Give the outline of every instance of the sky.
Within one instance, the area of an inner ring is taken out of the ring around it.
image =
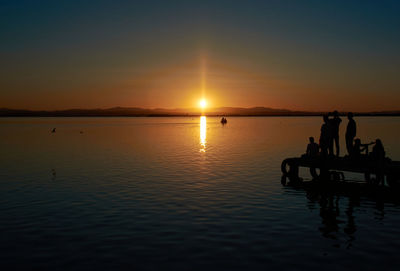
[[[258,0],[236,1],[187,1],[116,1],[39,1],[0,0],[0,108],[34,109],[103,108],[115,107],[178,108],[196,107],[203,96],[211,107],[251,107],[260,106],[312,111],[329,110],[357,111],[400,110],[400,1],[284,1],[264,1]]]

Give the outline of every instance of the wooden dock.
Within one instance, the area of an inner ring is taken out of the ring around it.
[[[281,165],[281,169],[283,176],[288,178],[292,181],[297,181],[301,180],[299,173],[299,167],[305,167],[310,169],[310,173],[314,180],[328,180],[339,181],[344,179],[344,172],[363,173],[365,181],[369,184],[377,184],[386,182],[387,185],[391,187],[400,187],[400,162],[391,160],[387,158],[383,161],[375,161],[365,156],[355,159],[348,157],[333,157],[323,158],[319,156],[317,157],[310,157],[303,155],[302,157],[288,158],[284,160]]]

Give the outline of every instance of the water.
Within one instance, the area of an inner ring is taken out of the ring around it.
[[[315,194],[281,185],[280,163],[283,159],[304,153],[309,135],[319,137],[320,118],[267,118],[228,118],[228,125],[222,126],[217,118],[181,118],[0,118],[0,266],[1,270],[18,269],[57,270],[100,270],[130,269],[157,270],[161,269],[184,270],[222,269],[275,270],[347,270],[351,269],[374,270],[380,267],[396,270],[399,263],[400,239],[400,207],[396,201],[353,196]],[[373,118],[357,118],[358,134],[365,143],[381,137],[388,155],[395,160],[400,160],[400,118],[377,117]],[[345,146],[343,135],[347,120],[341,124],[341,146]],[[306,171],[302,170],[303,178],[310,179]],[[57,128],[56,133],[50,133],[53,127]],[[361,177],[354,174],[350,178]]]

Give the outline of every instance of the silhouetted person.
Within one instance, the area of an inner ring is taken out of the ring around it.
[[[50,132],[52,133],[55,133],[56,132],[56,128],[52,128],[54,129]]]
[[[365,144],[362,144],[360,139],[358,138],[354,141],[355,143],[353,147],[352,156],[352,157],[357,159],[362,157],[362,152],[365,152],[364,156],[367,157],[368,153],[368,146],[374,144],[374,142],[369,143]]]
[[[354,158],[359,158],[361,154],[362,151],[361,146],[361,140],[359,139],[355,139],[354,144],[352,148],[352,149],[351,153]]]
[[[370,154],[370,158],[376,163],[376,184],[382,183],[380,184],[384,185],[384,175],[383,170],[385,159],[385,151],[382,143],[380,139],[376,139],[375,144]]]
[[[376,139],[375,144],[372,150],[371,154],[371,158],[376,161],[380,161],[380,162],[384,161],[385,157],[385,151],[382,143],[380,139]]]
[[[352,155],[353,147],[353,141],[356,135],[356,124],[353,118],[353,113],[349,112],[348,115],[348,125],[347,125],[345,137],[346,141],[346,145],[347,151],[349,155]]]
[[[331,144],[329,148],[332,155],[333,153],[333,143],[335,143],[336,151],[336,156],[339,156],[340,151],[339,146],[339,128],[340,124],[342,121],[339,115],[338,111],[335,110],[333,113],[333,118],[331,119],[329,119],[329,123],[331,126],[331,131],[332,135],[331,136],[332,138],[330,144]]]
[[[319,146],[318,144],[314,142],[314,137],[309,137],[309,142],[311,142],[307,145],[306,154],[307,156],[312,157],[316,157],[318,155],[319,151]]]
[[[322,156],[325,157],[329,156],[328,155],[328,151],[332,137],[330,136],[332,135],[331,131],[331,127],[329,123],[328,115],[324,115],[323,118],[324,123],[323,123],[321,127],[320,142],[319,146],[320,146]]]

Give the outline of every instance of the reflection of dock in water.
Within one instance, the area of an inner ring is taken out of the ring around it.
[[[326,180],[322,181],[313,180],[309,181],[290,181],[284,174],[281,181],[284,186],[297,190],[302,190],[309,194],[329,196],[354,197],[362,197],[369,200],[400,204],[400,189],[394,189],[387,186],[374,186],[364,182],[347,181],[343,180],[339,181]]]
[[[328,181],[316,181],[294,182],[287,180],[283,175],[282,182],[286,191],[295,191],[300,194],[303,193],[307,201],[306,207],[311,211],[317,210],[320,218],[320,223],[317,227],[322,237],[329,239],[333,242],[333,246],[338,248],[343,247],[349,249],[364,235],[356,232],[361,228],[357,224],[364,225],[365,219],[369,219],[379,221],[383,220],[387,212],[385,208],[392,208],[400,205],[400,190],[392,189],[385,186],[371,186],[364,182]],[[372,210],[372,212],[366,212],[366,210]]]

